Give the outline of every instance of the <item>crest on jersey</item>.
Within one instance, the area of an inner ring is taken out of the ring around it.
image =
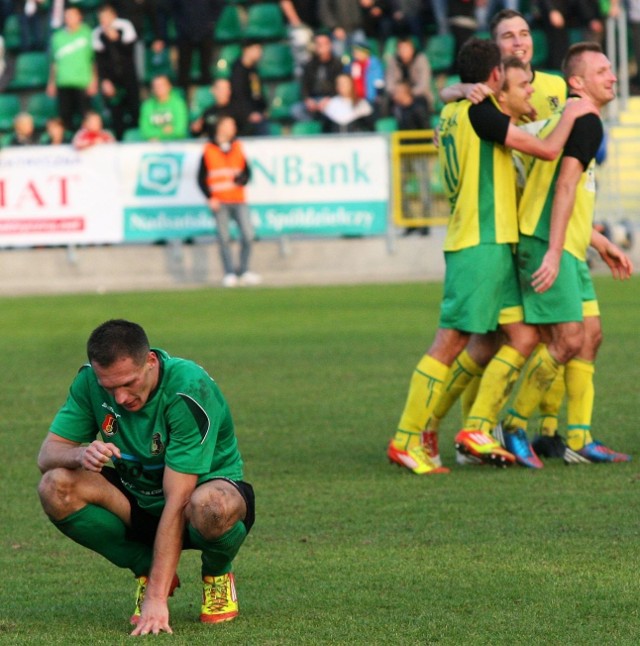
[[[107,437],[112,437],[118,432],[119,428],[118,421],[115,415],[108,413],[105,417],[101,426],[102,430]]]
[[[160,433],[154,433],[152,437],[151,446],[151,454],[155,456],[163,452],[164,448],[161,437]]]
[[[548,99],[552,111],[554,111],[559,107],[560,103],[559,97],[557,96],[549,96]]]

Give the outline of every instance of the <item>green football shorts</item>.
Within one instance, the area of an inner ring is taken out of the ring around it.
[[[439,326],[443,328],[454,329],[462,332],[483,334],[497,329],[501,311],[506,306],[515,307],[519,298],[511,244],[483,244],[457,251],[445,252],[446,267],[443,299],[441,306]]]
[[[521,291],[523,301],[525,322],[531,324],[551,324],[569,322],[581,322],[585,315],[597,315],[598,311],[595,291],[587,264],[566,251],[562,254],[558,276],[550,289],[543,293],[536,293],[531,286],[532,275],[540,266],[549,246],[547,241],[529,236],[521,236],[518,248],[518,265]]]

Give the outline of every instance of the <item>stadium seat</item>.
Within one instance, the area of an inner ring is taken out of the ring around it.
[[[131,143],[136,142],[142,142],[146,140],[143,137],[139,128],[129,128],[124,132],[122,141]]]
[[[268,125],[268,134],[274,136],[281,136],[283,133],[283,125],[277,122],[269,122]]]
[[[13,90],[27,90],[44,89],[48,81],[49,73],[49,58],[47,52],[25,52],[17,55],[16,59],[14,76],[8,85],[8,89]]]
[[[396,117],[384,117],[376,120],[374,126],[376,132],[387,133],[394,132],[398,130],[398,123]]]
[[[265,41],[270,40],[278,40],[286,38],[287,34],[286,26],[283,14],[278,3],[268,3],[250,5],[247,12],[247,22],[243,36],[248,39],[252,39]]]
[[[296,135],[307,135],[322,134],[322,125],[320,121],[306,121],[296,122],[292,125],[291,130],[291,134]]]
[[[189,104],[190,116],[191,119],[195,119],[202,115],[204,110],[215,103],[215,99],[211,92],[211,89],[209,85],[203,85],[201,86],[196,86],[192,94],[191,99]]]
[[[161,52],[155,52],[148,48],[145,53],[145,60],[144,81],[148,84],[156,76],[161,75],[165,75],[174,81],[175,75],[175,71],[171,63],[169,47],[165,47]]]
[[[437,73],[447,72],[453,66],[455,55],[455,40],[452,34],[438,34],[429,38],[425,49],[425,53],[430,63],[432,70]]]
[[[13,129],[13,119],[21,110],[21,106],[19,98],[17,95],[7,94],[0,94],[0,131],[8,131]]]
[[[279,121],[286,121],[292,119],[291,110],[292,106],[301,100],[300,85],[297,81],[281,82],[275,86],[273,97],[269,106],[269,114],[270,118]]]
[[[26,109],[33,117],[36,129],[41,129],[45,127],[47,120],[58,115],[58,108],[57,99],[48,95],[43,92],[37,92],[30,95],[27,101]]]
[[[228,44],[223,47],[220,52],[214,68],[213,73],[215,78],[229,78],[231,73],[231,69],[234,62],[238,59],[241,54],[241,46],[238,44]]]
[[[258,73],[261,79],[265,81],[272,81],[289,79],[293,76],[294,68],[294,60],[291,48],[287,43],[266,43],[263,48],[263,53],[261,59],[258,64]]]
[[[219,43],[228,43],[241,40],[243,33],[243,27],[238,7],[228,3],[224,8],[214,28],[214,40]]]
[[[14,13],[9,15],[6,19],[3,31],[3,35],[6,49],[12,51],[19,50],[21,47],[21,33],[18,15]]]
[[[531,33],[533,44],[533,54],[531,62],[534,68],[545,67],[548,56],[548,44],[546,35],[544,31],[540,29],[532,29]]]

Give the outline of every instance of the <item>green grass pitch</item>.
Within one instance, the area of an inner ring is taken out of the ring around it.
[[[414,284],[5,298],[0,301],[0,520],[0,644],[127,644],[134,591],[133,577],[61,536],[45,518],[36,497],[38,448],[78,366],[85,361],[84,344],[91,329],[108,318],[125,317],[143,323],[153,344],[201,363],[220,384],[234,413],[248,478],[257,493],[257,523],[235,561],[241,613],[237,621],[221,626],[199,626],[199,561],[196,553],[184,553],[179,570],[183,583],[170,605],[174,636],[156,638],[178,644],[630,644],[639,643],[640,439],[638,433],[640,367],[639,304],[636,285],[596,279],[603,315],[605,339],[597,365],[594,435],[617,449],[635,454],[632,464],[569,467],[549,461],[543,470],[454,467],[450,476],[417,477],[387,463],[384,452],[402,408],[411,371],[430,341],[437,321],[440,284]],[[454,465],[453,436],[460,421],[457,409],[443,426],[441,448],[446,464]]]

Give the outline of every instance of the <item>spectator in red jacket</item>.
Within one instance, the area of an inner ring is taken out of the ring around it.
[[[73,136],[72,144],[76,149],[80,150],[88,148],[97,144],[112,143],[116,141],[112,133],[104,129],[101,115],[94,111],[88,111],[85,116],[80,130]]]

